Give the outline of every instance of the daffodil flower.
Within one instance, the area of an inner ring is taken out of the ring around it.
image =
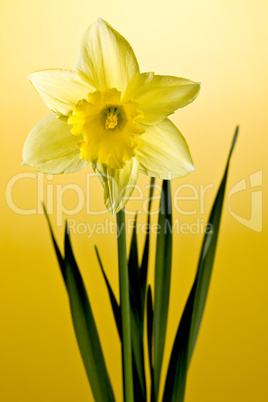
[[[39,71],[29,75],[30,80],[52,113],[37,124],[30,133],[26,140],[23,151],[23,162],[38,171],[50,174],[56,174],[76,172],[86,167],[91,162],[94,171],[101,181],[104,188],[104,197],[105,205],[112,214],[117,213],[125,204],[133,192],[140,171],[150,176],[168,179],[182,177],[194,170],[193,164],[187,143],[181,133],[167,117],[177,109],[185,106],[195,99],[200,89],[199,83],[178,77],[156,75],[152,72],[140,73],[138,63],[130,44],[104,20],[98,19],[84,34],[77,70],[52,69]]]

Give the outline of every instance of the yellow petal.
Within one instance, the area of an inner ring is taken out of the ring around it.
[[[67,116],[70,115],[77,102],[87,97],[88,93],[96,90],[88,83],[87,85],[80,75],[74,71],[59,69],[52,69],[50,70],[45,70],[36,72],[29,75],[28,77],[48,107],[58,116],[63,115]]]
[[[82,160],[78,157],[80,152],[77,146],[78,138],[71,134],[70,129],[66,122],[59,120],[52,114],[51,114],[39,122],[33,129],[28,136],[25,143],[23,151],[23,164],[26,164],[38,171],[45,173],[52,174],[69,173],[78,171],[85,167],[89,163],[85,160]]]
[[[184,138],[180,132],[176,127],[168,118],[154,126],[144,126],[145,132],[141,137],[141,146],[136,151],[136,156],[140,164],[140,171],[147,175],[164,179],[172,179],[184,176],[195,170],[193,164],[188,146]]]
[[[124,91],[133,76],[139,73],[139,67],[134,53],[129,43],[104,20],[98,19],[95,23],[88,28],[84,35],[82,42],[82,46],[78,63],[77,69],[88,76],[94,83],[97,89],[101,91],[111,88],[116,88],[120,91]]]
[[[129,161],[127,161],[125,167],[121,169],[113,169],[102,164],[98,163],[92,163],[93,170],[99,178],[102,183],[104,190],[104,201],[107,208],[110,212],[114,215],[124,207],[131,195],[135,187],[139,172],[139,164],[136,158],[133,158]]]
[[[154,75],[154,73],[144,73],[133,77],[124,95],[124,100],[131,99],[138,103],[138,109],[145,115],[136,120],[144,124],[156,124],[160,122],[179,108],[186,106],[196,98],[200,89],[200,84],[186,79],[169,76]]]

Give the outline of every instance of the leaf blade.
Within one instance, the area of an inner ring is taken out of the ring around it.
[[[119,277],[120,307],[121,312],[122,334],[122,340],[121,344],[122,348],[123,378],[123,385],[124,397],[127,402],[134,402],[133,375],[132,350],[131,329],[129,287],[128,262],[127,259],[126,234],[125,221],[125,213],[123,208],[116,214],[118,236],[117,240],[118,246],[118,255]]]
[[[128,261],[129,284],[130,296],[133,301],[133,305],[139,316],[140,321],[142,317],[141,304],[141,294],[140,277],[138,257],[137,234],[136,230],[137,224],[137,215],[136,213],[134,224],[132,235],[131,244]]]
[[[142,257],[142,261],[140,271],[141,292],[142,298],[142,311],[144,311],[145,296],[146,292],[146,288],[148,272],[149,253],[150,237],[150,228],[151,214],[151,210],[153,195],[155,181],[155,177],[151,177],[150,185],[149,200],[148,210],[147,223],[147,229],[145,243]]]
[[[50,233],[55,251],[58,261],[62,275],[65,284],[66,286],[65,271],[65,265],[64,260],[60,251],[56,240],[54,234],[50,220],[45,206],[42,202],[42,206],[44,211],[45,217],[47,221],[49,228]]]
[[[156,401],[158,398],[158,394],[165,341],[168,313],[170,286],[171,269],[172,247],[172,215],[171,196],[170,181],[163,180],[159,214],[156,255],[155,262],[155,280],[154,325],[153,329],[154,335],[154,384]]]
[[[103,266],[99,253],[97,246],[94,246],[99,265],[105,281],[109,295],[111,305],[113,312],[116,325],[120,339],[121,339],[122,335],[121,320],[120,306],[118,304],[113,291],[106,275]]]
[[[114,401],[114,396],[107,370],[94,318],[90,303],[87,294],[80,272],[73,254],[68,232],[68,226],[66,222],[65,241],[65,258],[66,280],[66,285],[68,293],[71,312],[75,333],[83,362],[91,387],[95,400]]]
[[[153,350],[152,352],[153,344],[153,304],[151,287],[149,284],[147,292],[147,335],[148,353],[148,357],[150,370],[151,384],[151,401],[155,401],[154,390],[154,378],[153,357]]]
[[[140,271],[138,259],[137,230],[136,232],[137,224],[137,215],[136,213],[134,224],[129,255],[128,262],[129,284],[130,307],[131,319],[131,335],[133,355],[133,372],[137,373],[134,379],[134,391],[136,391],[135,399],[141,400],[141,402],[146,400],[146,384],[144,366],[143,330],[143,317],[141,292],[140,277]]]
[[[196,276],[183,312],[181,320],[179,324],[172,351],[168,369],[163,397],[163,401],[168,402],[183,402],[184,400],[187,372],[195,345],[201,322],[205,306],[208,291],[212,272],[219,230],[226,184],[230,161],[237,137],[238,133],[238,126],[235,131],[224,174],[211,211],[208,223],[212,225],[213,231],[209,231],[205,234],[201,250]]]

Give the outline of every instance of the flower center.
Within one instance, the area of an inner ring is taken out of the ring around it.
[[[108,111],[105,123],[105,127],[107,130],[112,129],[113,129],[117,126],[118,122],[118,118],[119,110],[113,107],[111,108],[109,108]]]
[[[131,101],[121,102],[121,93],[114,88],[101,92],[97,91],[88,94],[88,100],[84,99],[78,102],[71,115],[68,119],[68,124],[73,126],[70,133],[81,137],[77,144],[80,150],[80,158],[85,159],[89,162],[102,163],[114,169],[120,169],[124,167],[126,162],[135,156],[135,149],[139,142],[139,136],[145,131],[136,121],[136,117],[142,115],[137,109],[137,104]]]

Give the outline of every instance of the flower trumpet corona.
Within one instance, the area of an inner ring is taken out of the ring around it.
[[[52,113],[37,124],[30,133],[25,143],[23,151],[23,162],[38,171],[51,174],[69,173],[79,171],[91,162],[93,169],[101,181],[104,188],[105,205],[112,214],[117,213],[125,204],[133,192],[139,171],[150,176],[170,179],[184,176],[194,169],[188,146],[184,138],[176,127],[167,117],[177,109],[185,106],[196,98],[200,89],[200,84],[183,78],[157,75],[153,73],[140,73],[138,63],[130,44],[104,20],[98,19],[84,34],[77,70],[52,69],[39,71],[29,75],[30,80]]]

